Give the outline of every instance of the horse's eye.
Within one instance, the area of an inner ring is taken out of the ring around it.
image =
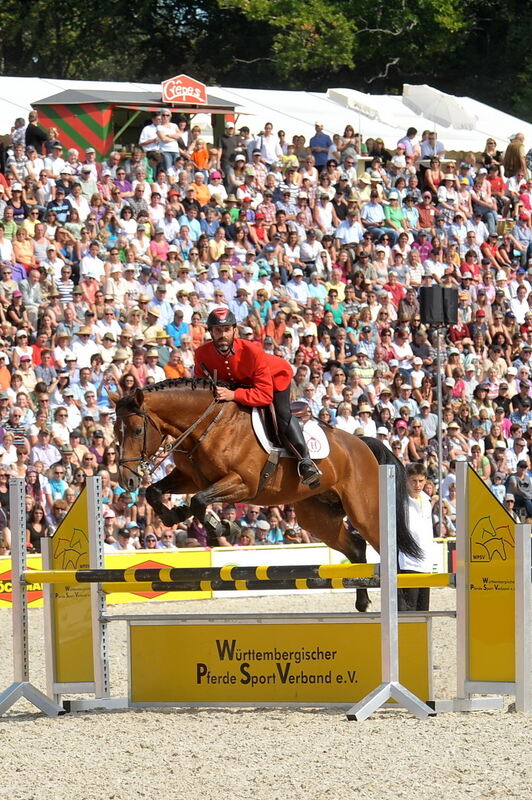
[[[142,430],[144,430],[140,427],[139,427],[134,430],[134,434],[135,436],[139,436],[142,434]]]

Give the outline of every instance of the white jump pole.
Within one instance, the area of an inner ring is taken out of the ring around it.
[[[515,693],[515,708],[517,712],[532,714],[532,626],[531,615],[532,607],[531,554],[531,524],[518,524],[516,528],[515,573]]]
[[[381,659],[382,683],[364,698],[348,710],[346,717],[350,720],[362,721],[392,699],[419,718],[426,718],[435,714],[434,710],[418,698],[399,682],[397,573],[396,508],[395,469],[394,465],[380,465],[379,470],[379,515],[381,594]]]
[[[13,706],[19,699],[24,698],[45,714],[51,717],[64,714],[64,708],[52,700],[30,683],[27,584],[21,582],[21,575],[26,572],[26,529],[25,482],[23,478],[10,477],[10,526],[11,532],[12,596],[13,659],[14,671],[14,682],[0,696],[0,715]]]

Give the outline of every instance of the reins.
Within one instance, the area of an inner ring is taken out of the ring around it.
[[[179,452],[185,455],[197,470],[202,474],[192,457],[201,443],[220,419],[223,413],[225,404],[221,402],[219,411],[200,436],[198,440],[190,451],[179,449],[181,445],[209,415],[219,402],[214,398],[203,413],[182,433],[174,440],[170,442],[164,442],[170,437],[161,431],[160,427],[144,409],[138,408],[123,415],[123,419],[132,416],[140,416],[144,419],[143,441],[140,459],[136,457],[130,458],[120,458],[117,465],[125,468],[138,478],[142,478],[142,473],[152,474],[168,456],[174,452]],[[147,422],[151,424],[163,438],[162,442],[156,453],[151,456],[147,455],[147,440],[148,426]],[[138,462],[138,471],[128,465],[132,462]]]

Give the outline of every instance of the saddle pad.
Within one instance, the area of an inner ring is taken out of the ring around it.
[[[303,427],[303,431],[306,443],[309,450],[309,454],[312,459],[321,459],[329,456],[330,450],[330,446],[325,432],[315,420],[308,420]],[[253,407],[251,417],[254,432],[262,448],[269,454],[272,450],[277,449],[275,445],[270,442],[265,431],[258,408]],[[283,449],[279,452],[282,457],[295,457]]]

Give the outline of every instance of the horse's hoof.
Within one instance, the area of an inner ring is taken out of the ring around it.
[[[371,604],[370,601],[362,600],[364,601],[356,601],[355,606],[356,610],[362,613],[366,612]]]

